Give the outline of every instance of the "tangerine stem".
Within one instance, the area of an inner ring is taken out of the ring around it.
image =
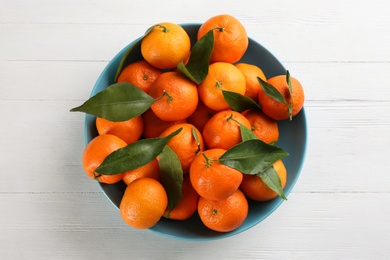
[[[97,180],[99,179],[97,178],[101,176],[102,175],[94,171],[94,179]]]
[[[202,156],[205,158],[206,162],[206,167],[211,167],[211,162],[215,161],[214,162],[218,161],[219,160],[215,160],[210,158],[206,156],[204,152],[202,152]]]
[[[231,115],[226,119],[227,121],[232,120],[238,124],[240,124],[240,122],[239,122],[233,118],[233,113],[231,113]]]
[[[164,89],[163,95],[166,95],[168,98],[168,103],[171,103],[173,99],[171,95],[169,95],[169,93],[165,90]]]
[[[221,89],[222,85],[222,82],[218,81],[216,81],[216,87],[220,89]]]
[[[169,29],[167,27],[160,24],[157,24],[156,27],[162,28],[164,33],[170,32],[169,31]]]
[[[210,159],[206,156],[204,152],[202,152],[202,156],[205,158],[206,162],[206,167],[210,167],[211,166]]]
[[[220,32],[224,32],[225,31],[225,27],[221,27],[217,26],[218,27],[213,28],[219,30]]]
[[[166,90],[163,90],[163,94],[159,97],[154,100],[155,101],[157,101],[161,99],[165,96],[167,96],[168,100],[168,103],[171,103],[173,101],[173,97],[170,95],[169,94]]]

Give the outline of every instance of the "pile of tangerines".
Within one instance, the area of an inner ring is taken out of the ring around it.
[[[276,198],[278,194],[272,189],[257,175],[244,174],[238,170],[217,160],[228,150],[242,142],[242,128],[250,129],[256,138],[269,145],[274,145],[279,137],[277,120],[288,120],[295,116],[303,107],[304,95],[302,87],[298,80],[288,75],[279,75],[267,79],[261,68],[251,64],[237,63],[248,49],[248,38],[245,28],[237,19],[229,15],[219,15],[211,18],[200,26],[197,36],[198,41],[210,31],[213,35],[213,44],[208,63],[207,74],[203,80],[197,83],[178,69],[178,64],[187,64],[191,58],[192,49],[190,38],[184,29],[179,25],[171,23],[162,23],[152,26],[142,39],[141,46],[142,60],[132,62],[122,68],[116,79],[117,83],[129,83],[153,98],[153,102],[146,111],[129,119],[116,122],[97,116],[96,127],[99,134],[87,145],[83,154],[82,163],[87,174],[93,179],[110,184],[123,181],[127,184],[120,206],[120,215],[126,223],[135,228],[150,228],[163,217],[175,220],[185,220],[197,213],[204,225],[215,231],[226,232],[236,229],[244,222],[248,213],[248,200],[265,201]],[[140,140],[154,139],[169,137],[166,144],[173,153],[163,154],[170,159],[164,162],[162,153],[137,168],[115,174],[102,174],[95,171],[110,154]],[[235,92],[252,100],[260,106],[239,111],[233,110],[222,91]],[[181,192],[175,203],[169,203],[170,198],[167,185],[161,181],[170,167],[178,174],[171,185],[179,185]],[[279,178],[282,190],[286,184],[287,172],[281,159],[271,164]],[[271,93],[264,88],[271,85],[275,95]],[[176,160],[179,164],[179,169],[169,163]],[[160,172],[160,167],[164,167],[164,173]]]

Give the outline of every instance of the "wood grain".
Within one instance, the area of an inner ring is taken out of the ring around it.
[[[192,1],[174,1],[163,3],[147,0],[142,1],[66,0],[51,1],[45,0],[3,0],[0,6],[0,259],[291,259],[388,259],[389,249],[390,182],[388,161],[390,142],[390,95],[388,75],[390,68],[390,21],[388,1],[307,1],[236,1],[212,2],[204,0]],[[69,109],[80,104],[88,98],[98,76],[115,54],[140,35],[152,24],[167,20],[178,23],[193,22],[200,23],[219,13],[229,13],[240,19],[246,27],[249,35],[271,51],[304,85],[306,97],[305,109],[308,120],[309,144],[305,163],[300,178],[286,202],[266,220],[253,228],[234,237],[205,243],[193,243],[165,238],[150,231],[132,229],[124,224],[117,211],[105,197],[98,185],[84,174],[81,165],[81,155],[84,147],[83,136],[84,114],[70,113]]]

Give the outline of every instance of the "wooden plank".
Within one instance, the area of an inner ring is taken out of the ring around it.
[[[159,6],[158,11],[154,12],[156,5],[155,1],[145,1],[134,3],[127,1],[118,1],[114,4],[108,4],[103,0],[96,0],[92,1],[82,0],[57,1],[54,3],[49,0],[3,0],[0,12],[0,23],[59,23],[102,24],[113,23],[117,24],[130,23],[149,24],[151,17],[144,14],[153,12],[153,21],[158,22],[167,20],[167,14],[173,11],[175,15],[168,15],[175,22],[192,21],[201,22],[214,15],[221,13],[228,13],[239,17],[245,22],[262,25],[277,24],[283,25],[290,24],[297,24],[301,26],[327,26],[338,27],[342,25],[352,26],[359,24],[369,27],[374,26],[385,26],[388,20],[387,9],[382,7],[386,3],[382,0],[372,0],[369,5],[363,0],[332,1],[318,0],[314,6],[310,0],[302,0],[298,2],[272,1],[257,3],[252,3],[244,9],[242,3],[234,0],[226,0],[223,6],[211,5],[209,1],[205,0],[190,2],[173,1]],[[202,8],[202,12],[198,12],[199,7],[210,6],[207,8]]]
[[[43,24],[0,24],[0,38],[2,45],[0,52],[0,60],[35,60],[102,61],[108,61],[117,53],[128,44],[142,35],[151,24],[68,24],[47,23]],[[257,25],[248,24],[247,28],[250,37],[256,40],[278,57],[282,62],[337,62],[386,62],[390,60],[390,51],[388,47],[389,35],[382,32],[390,30],[388,27],[341,26],[335,31],[334,27],[304,26],[292,24],[282,25],[267,24],[259,29]],[[373,45],[372,38],[375,38],[375,48],[368,48]],[[353,44],[350,43],[349,39],[353,39]]]
[[[140,26],[119,25],[115,26],[111,24],[105,25],[81,24],[0,24],[0,32],[1,30],[0,40],[2,48],[0,50],[0,60],[8,60],[12,61],[25,60],[36,60],[40,61],[51,60],[84,61],[108,61],[117,53],[129,43],[144,33],[146,27]]]
[[[106,62],[86,62],[78,61],[73,62],[59,61],[4,61],[0,63],[0,100],[32,100],[36,101],[43,100],[78,100],[80,104],[84,101],[89,98],[92,89],[100,74],[108,63]]]
[[[17,192],[66,191],[94,191],[99,190],[96,183],[87,177],[81,166],[81,158],[84,147],[83,132],[84,115],[68,112],[72,106],[76,106],[76,102],[52,101],[0,101],[0,118],[4,120],[0,129],[0,154],[0,172],[11,177],[0,183],[0,192],[7,192],[13,191]]]
[[[116,258],[127,258],[131,255],[149,259],[155,256],[162,259],[208,259],[212,258],[235,259],[356,259],[386,259],[390,251],[387,246],[390,230],[390,225],[386,224],[378,228],[377,223],[386,223],[390,212],[387,202],[390,198],[389,194],[377,194],[373,193],[363,194],[336,193],[316,194],[295,194],[263,222],[253,228],[238,235],[222,240],[194,243],[166,238],[146,230],[136,230],[124,224],[115,208],[105,201],[101,193],[84,193],[72,192],[63,193],[0,194],[0,207],[4,209],[0,215],[0,259],[7,259],[51,259],[77,259],[106,258],[112,256]],[[20,246],[28,241],[28,245]]]
[[[312,102],[307,103],[308,133],[308,149],[305,164],[296,190],[318,192],[346,192],[350,191],[357,192],[389,192],[389,175],[382,173],[387,172],[388,167],[386,162],[389,154],[387,150],[390,144],[390,116],[386,114],[390,107],[390,102],[357,102]]]
[[[161,4],[146,0],[138,2],[127,1],[83,0],[52,1],[46,0],[3,0],[0,4],[0,175],[0,259],[211,259],[387,259],[390,252],[388,245],[390,229],[388,218],[390,212],[389,199],[388,148],[390,144],[390,103],[387,79],[390,61],[390,29],[389,2],[383,0],[311,1],[262,1],[246,3],[241,1],[227,0],[222,4],[205,0],[193,1],[174,1]],[[83,149],[83,113],[69,113],[70,108],[78,105],[88,97],[92,87],[101,71],[111,58],[131,41],[141,35],[151,24],[167,20],[178,23],[189,22],[201,22],[218,13],[231,13],[246,25],[249,36],[257,40],[278,57],[294,76],[298,77],[305,87],[309,137],[307,157],[301,176],[286,202],[262,223],[244,233],[223,240],[193,243],[168,239],[148,231],[132,229],[122,222],[117,211],[105,197],[96,183],[84,174],[81,165],[81,156]]]

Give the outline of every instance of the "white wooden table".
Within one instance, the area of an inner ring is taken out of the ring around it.
[[[207,0],[162,2],[145,0],[140,1],[68,0],[47,1],[41,0],[2,0],[0,6],[0,259],[268,259],[389,259],[390,249],[390,169],[389,165],[390,129],[390,3],[384,0],[324,1],[211,1]],[[302,81],[306,92],[306,108],[309,130],[309,142],[306,160],[299,180],[286,202],[267,219],[250,230],[233,237],[216,241],[191,243],[166,238],[146,230],[135,230],[124,224],[115,208],[106,198],[97,184],[86,177],[81,166],[81,155],[84,148],[83,137],[84,114],[69,113],[69,109],[86,100],[99,74],[114,55],[131,41],[141,35],[152,24],[164,21],[179,23],[204,21],[211,16],[227,12],[239,18],[247,29],[250,36],[272,51],[288,69]]]

